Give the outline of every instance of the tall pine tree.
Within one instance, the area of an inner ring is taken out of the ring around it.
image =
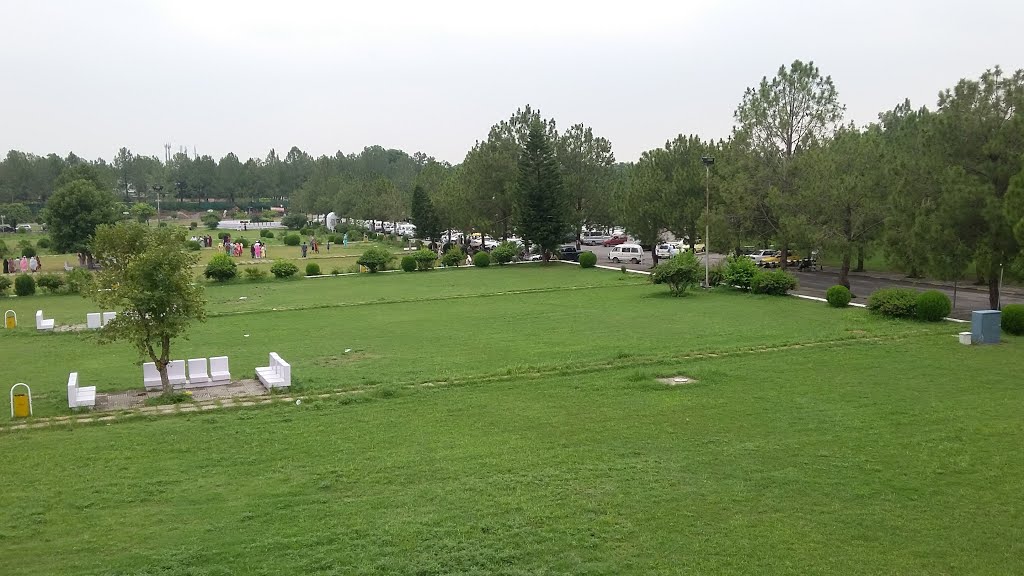
[[[517,193],[520,204],[519,217],[520,230],[524,239],[542,249],[545,261],[550,260],[550,255],[570,231],[568,199],[564,190],[558,163],[543,126],[538,122],[533,122],[530,127],[527,141],[518,161]]]
[[[426,240],[434,240],[439,238],[441,234],[441,224],[432,202],[429,196],[422,186],[417,184],[413,191],[411,210],[411,215],[412,223],[416,225],[416,229],[417,237]]]

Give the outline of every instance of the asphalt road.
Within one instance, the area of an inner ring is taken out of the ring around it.
[[[896,287],[910,288],[918,291],[939,290],[954,298],[953,284],[927,280],[915,280],[900,278],[890,274],[850,273],[850,281],[855,303],[866,304],[867,298],[871,293],[881,288]],[[950,317],[969,320],[973,310],[990,309],[987,287],[968,284],[957,285],[954,309]],[[823,298],[827,289],[838,283],[838,270],[829,269],[800,272],[792,268],[788,270],[798,278],[799,287],[793,293]],[[1024,290],[1010,288],[1003,291],[1001,304],[1024,303]],[[585,246],[581,249],[592,251],[597,255],[599,264],[616,266],[607,258],[611,248],[600,246]],[[642,264],[619,263],[627,269],[649,271],[653,265],[651,253],[647,250]],[[712,253],[710,257],[712,266],[724,259],[723,255]]]

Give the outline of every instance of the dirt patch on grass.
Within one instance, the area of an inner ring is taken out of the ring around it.
[[[352,352],[323,356],[317,358],[313,361],[317,366],[331,367],[342,366],[351,364],[368,359],[376,358],[377,356],[364,351],[353,350]]]
[[[657,381],[670,386],[676,386],[687,385],[691,384],[696,383],[696,380],[690,377],[686,376],[672,376],[674,377],[658,378]]]

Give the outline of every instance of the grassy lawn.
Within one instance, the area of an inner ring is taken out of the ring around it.
[[[298,391],[350,388],[364,393],[291,405],[48,429],[0,432],[6,500],[0,516],[0,574],[996,574],[1024,573],[1024,514],[1016,503],[1024,489],[1023,338],[1009,338],[1000,346],[964,347],[952,337],[960,326],[883,321],[856,309],[837,310],[800,300],[714,292],[677,300],[632,275],[566,266],[528,266],[371,275],[210,287],[210,319],[179,346],[180,356],[230,354],[234,373],[248,372],[274,349],[291,362]],[[21,330],[0,335],[8,380],[31,382],[43,413],[65,413],[64,384],[71,369],[102,391],[138,387],[134,353],[122,344],[99,347],[88,334],[42,334]],[[76,297],[24,298],[72,318],[89,306]],[[697,383],[669,388],[653,378],[680,374]]]

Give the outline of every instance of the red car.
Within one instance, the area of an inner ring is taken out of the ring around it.
[[[607,247],[614,246],[625,243],[629,240],[626,235],[616,235],[603,242],[603,246]]]

